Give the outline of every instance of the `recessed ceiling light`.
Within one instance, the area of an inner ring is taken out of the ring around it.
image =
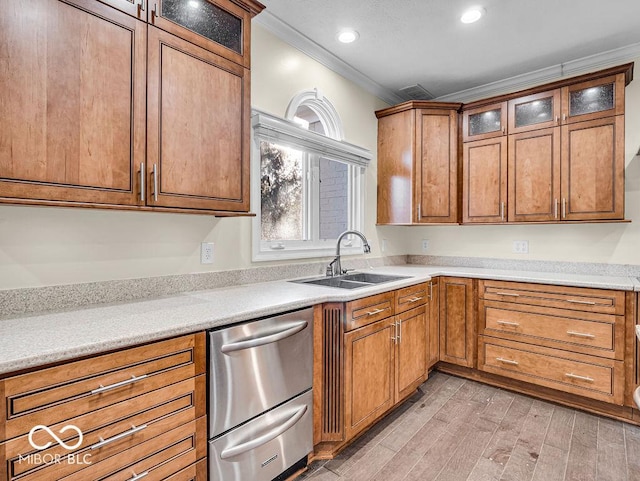
[[[477,21],[484,15],[485,11],[482,7],[473,7],[462,13],[464,14],[460,17],[461,22],[468,24],[469,23],[473,23]]]
[[[337,37],[340,42],[345,43],[351,43],[355,41],[359,38],[359,35],[357,31],[350,29],[345,29],[340,32]]]

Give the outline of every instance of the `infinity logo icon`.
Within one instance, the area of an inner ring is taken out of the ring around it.
[[[29,442],[33,448],[41,450],[46,449],[54,443],[50,441],[43,445],[36,444],[33,440],[33,434],[39,430],[47,432],[57,443],[67,450],[73,450],[77,448],[82,444],[83,438],[83,433],[76,425],[66,425],[60,429],[59,434],[62,434],[70,430],[75,431],[79,437],[75,445],[67,444],[54,433],[48,426],[42,425],[35,425],[29,432],[28,438]]]

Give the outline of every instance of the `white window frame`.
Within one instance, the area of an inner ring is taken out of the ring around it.
[[[317,158],[324,157],[347,164],[349,169],[349,196],[348,229],[362,230],[364,225],[365,183],[365,170],[373,156],[369,150],[304,129],[292,121],[285,119],[254,109],[252,113],[251,192],[251,210],[256,214],[252,222],[252,261],[267,261],[331,256],[335,253],[336,239],[317,240],[317,234],[310,225],[304,233],[308,240],[290,241],[262,241],[261,236],[260,149],[260,141],[266,141],[299,149]],[[346,254],[362,252],[359,237],[343,241],[342,252]],[[306,189],[315,185],[311,178],[313,172],[306,176]],[[305,204],[307,211],[306,215],[312,217],[319,214],[310,211],[311,207]]]

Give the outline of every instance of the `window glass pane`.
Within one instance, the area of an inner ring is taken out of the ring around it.
[[[570,115],[572,116],[608,110],[614,108],[614,83],[598,86],[576,91],[570,92]]]
[[[349,183],[348,174],[348,167],[346,164],[323,158],[319,160],[319,177],[320,181],[319,188],[319,237],[322,239],[337,239],[339,234],[347,230],[349,205],[348,196],[348,187]]]
[[[501,109],[497,109],[475,114],[469,115],[469,135],[475,135],[498,131],[501,129]]]
[[[546,122],[552,120],[553,112],[553,97],[548,97],[546,98],[516,105],[515,108],[515,126],[518,127]]]
[[[226,47],[238,53],[242,53],[242,20],[217,6],[205,0],[162,0],[162,16],[192,31]]]
[[[263,141],[260,143],[261,219],[261,240],[303,240],[303,152]]]

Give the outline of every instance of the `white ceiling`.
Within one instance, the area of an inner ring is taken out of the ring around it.
[[[595,70],[602,65],[625,61],[640,56],[640,0],[303,0],[302,0],[261,0],[268,8],[255,19],[287,40],[326,64],[333,64],[335,70],[350,71],[347,75],[392,104],[405,98],[398,90],[419,83],[436,98],[467,101],[474,96],[474,89],[501,80],[519,76],[526,77],[521,84],[549,81],[572,72]],[[486,15],[475,24],[462,24],[459,19],[463,11],[472,4],[486,8]],[[336,38],[337,32],[346,27],[354,28],[360,35],[359,40],[351,44],[340,44]]]

